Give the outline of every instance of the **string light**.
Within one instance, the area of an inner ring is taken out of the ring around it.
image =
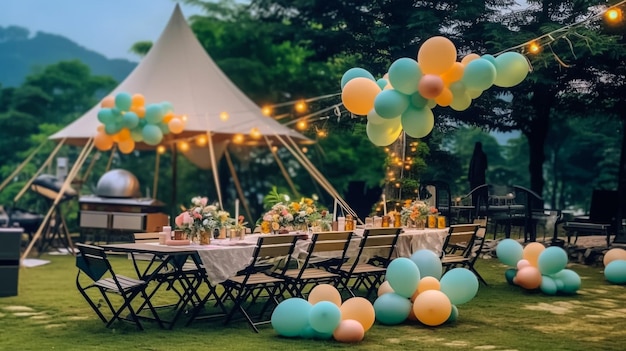
[[[307,127],[308,126],[306,121],[302,120],[297,123],[297,129],[302,131],[306,129]]]
[[[184,152],[188,151],[190,147],[188,142],[184,141],[180,141],[178,144],[178,148],[183,152]]]
[[[262,114],[266,116],[270,116],[271,115],[273,110],[272,107],[268,106],[264,106],[261,111],[262,111]]]
[[[166,151],[166,147],[162,145],[158,145],[156,151],[160,154],[164,154]]]
[[[201,147],[207,145],[207,139],[206,135],[199,135],[195,140],[196,145],[200,146]]]
[[[244,135],[242,134],[235,134],[233,138],[233,142],[236,144],[242,144],[244,140]]]
[[[528,51],[533,54],[536,54],[540,52],[541,50],[541,48],[537,42],[531,42],[528,47]]]
[[[611,8],[605,12],[605,19],[610,22],[618,22],[622,20],[622,10],[618,8]]]
[[[251,129],[250,134],[251,138],[256,139],[260,139],[262,135],[260,131],[257,127]]]
[[[221,112],[219,116],[220,120],[225,121],[227,121],[229,118],[229,114],[226,112]]]
[[[307,105],[305,101],[303,100],[299,100],[295,105],[295,109],[298,113],[302,113],[306,111],[307,109]]]

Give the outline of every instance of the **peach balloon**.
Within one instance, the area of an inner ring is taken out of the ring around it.
[[[517,262],[516,266],[518,270],[527,267],[532,266],[530,262],[526,259],[521,259]]]
[[[539,256],[545,249],[545,247],[543,244],[536,242],[532,242],[525,246],[523,250],[523,258],[527,260],[532,266],[537,267],[537,264]]]
[[[135,141],[131,138],[129,138],[129,139],[118,142],[118,148],[122,153],[127,154],[131,153],[134,150],[135,146]]]
[[[360,323],[365,331],[369,330],[373,325],[375,321],[375,311],[371,302],[363,297],[353,297],[344,301],[340,308],[341,316],[342,320],[355,320]]]
[[[421,96],[427,99],[433,99],[440,95],[443,90],[444,86],[443,81],[440,76],[431,74],[423,75],[418,84],[418,90]]]
[[[413,321],[418,321],[418,319],[416,315],[415,314],[414,309],[414,305],[413,303],[411,310],[410,308],[409,314],[407,318],[408,320]],[[417,297],[417,291],[416,294],[413,296]]]
[[[542,275],[538,268],[532,266],[528,266],[521,269],[519,269],[514,279],[514,283],[526,289],[536,289],[540,287],[542,279]]]
[[[104,132],[98,132],[95,137],[94,140],[94,145],[98,150],[103,151],[107,151],[111,149],[114,143],[113,139],[109,135]]]
[[[462,58],[461,63],[461,64],[465,66],[466,65],[470,62],[476,59],[480,58],[480,55],[474,53],[470,53]]]
[[[388,281],[384,281],[379,287],[377,291],[377,296],[380,296],[386,293],[390,293],[394,292],[393,288],[391,286]]]
[[[463,64],[459,62],[455,62],[450,69],[440,75],[445,84],[448,85],[453,82],[458,81],[462,78],[464,70],[464,66]]]
[[[423,43],[418,52],[418,62],[423,73],[426,74],[442,74],[451,68],[456,61],[457,57],[457,51],[451,40],[441,36],[436,36],[428,39]]]
[[[133,94],[131,98],[131,106],[143,106],[145,103],[145,99],[143,95],[141,94]]]
[[[337,341],[347,343],[353,343],[362,341],[364,337],[365,331],[362,326],[358,321],[348,319],[346,320],[342,320],[337,328],[333,331],[333,336]]]
[[[614,248],[609,250],[605,253],[605,254],[603,258],[603,264],[606,266],[611,262],[615,260],[626,260],[626,250],[621,248]]]
[[[347,82],[343,88],[341,97],[344,105],[348,111],[358,115],[366,115],[374,106],[374,101],[376,97],[381,91],[380,87],[378,86],[376,82],[364,77],[357,77]]]
[[[111,108],[115,107],[115,97],[113,96],[108,96],[104,98],[103,98],[100,105],[103,108]]]
[[[436,326],[445,323],[449,318],[452,311],[452,305],[446,294],[438,290],[428,290],[418,295],[413,305],[413,311],[420,322],[429,326]]]
[[[185,126],[183,121],[181,119],[177,118],[172,118],[168,123],[168,127],[170,131],[174,134],[179,134],[183,131]]]
[[[421,293],[428,290],[440,290],[440,282],[437,278],[430,276],[426,276],[422,278],[421,278],[418,285],[417,292]]]
[[[449,106],[453,100],[453,95],[451,91],[448,88],[444,86],[444,87],[441,92],[436,98],[435,96],[435,102],[436,100],[437,104],[443,107]]]
[[[333,285],[327,284],[319,284],[312,289],[309,294],[307,300],[312,305],[322,301],[328,301],[333,303],[339,307],[341,306],[342,302],[341,296],[338,290]]]

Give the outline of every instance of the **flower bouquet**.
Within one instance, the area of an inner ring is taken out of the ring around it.
[[[182,230],[190,240],[198,242],[202,244],[208,244],[213,233],[217,229],[229,227],[233,221],[231,220],[228,212],[219,209],[218,204],[209,204],[207,197],[196,196],[191,199],[191,206],[186,209],[175,218],[175,222],[177,229]]]
[[[404,205],[401,210],[401,218],[403,226],[417,226],[423,228],[425,223],[426,217],[430,214],[435,214],[438,212],[436,208],[431,206],[423,201],[417,200],[412,201],[410,200],[406,200]]]

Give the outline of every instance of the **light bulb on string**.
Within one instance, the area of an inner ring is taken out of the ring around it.
[[[162,145],[158,145],[156,149],[157,153],[162,154],[164,154],[166,151],[166,147]]]
[[[229,115],[228,113],[224,111],[225,112],[221,112],[219,116],[220,120],[225,122],[226,121],[229,119]]]
[[[262,135],[259,129],[260,128],[255,127],[251,129],[250,134],[251,138],[256,139],[260,139]]]
[[[264,106],[262,109],[262,114],[266,116],[270,116],[272,113],[272,108],[269,106]]]
[[[233,142],[236,144],[242,144],[244,140],[244,138],[243,134],[237,134],[233,136]]]
[[[612,23],[616,23],[621,21],[623,15],[621,9],[617,8],[611,8],[605,12],[604,17],[607,21]]]
[[[302,131],[306,129],[307,127],[307,122],[303,120],[302,120],[297,123],[297,129]]]
[[[178,144],[179,151],[180,150],[184,152],[185,152],[189,150],[189,143],[186,141],[180,141]]]
[[[305,101],[304,100],[300,100],[295,104],[295,108],[296,112],[301,113],[306,111],[307,110],[307,106]]]
[[[540,45],[536,42],[532,41],[528,46],[528,51],[533,54],[538,54],[541,50],[541,49]]]
[[[306,147],[302,147],[302,149],[301,149],[303,153],[307,153],[308,152],[308,148]]]
[[[196,145],[201,146],[201,147],[206,145],[207,143],[207,139],[206,135],[199,135],[195,140]]]

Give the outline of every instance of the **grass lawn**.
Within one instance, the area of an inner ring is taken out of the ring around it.
[[[290,339],[277,336],[270,325],[261,326],[261,333],[256,334],[242,320],[224,326],[218,321],[199,321],[188,327],[182,321],[172,330],[163,330],[149,322],[144,323],[146,330],[142,332],[127,324],[118,323],[108,330],[86,303],[75,287],[76,270],[73,256],[59,256],[43,255],[42,259],[51,260],[50,264],[33,268],[19,268],[19,296],[0,298],[0,350],[246,350],[322,350],[326,349],[395,350],[423,349],[432,350],[623,350],[626,339],[626,291],[624,286],[613,285],[604,280],[603,267],[572,264],[568,266],[582,277],[582,287],[575,296],[548,296],[538,292],[530,292],[507,284],[503,274],[507,267],[495,259],[480,259],[477,268],[489,283],[488,287],[481,286],[477,295],[469,302],[458,306],[459,316],[456,322],[436,327],[427,327],[413,321],[394,326],[387,326],[376,323],[367,333],[360,344],[344,344],[329,340]],[[113,257],[112,262],[125,274],[132,275],[131,263],[124,257]]]

